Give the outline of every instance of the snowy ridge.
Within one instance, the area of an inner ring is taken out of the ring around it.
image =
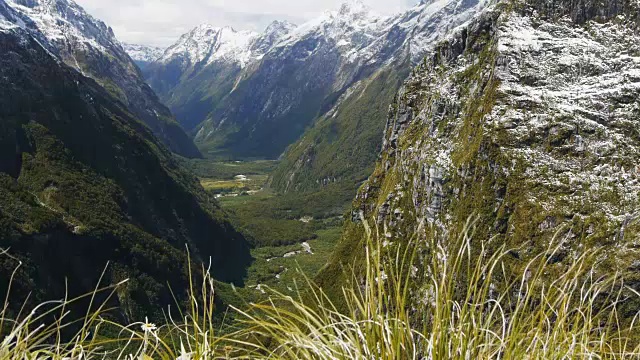
[[[489,0],[442,0],[424,1],[409,10],[394,16],[381,16],[373,12],[359,0],[344,3],[337,11],[327,12],[323,15],[300,26],[283,39],[276,47],[282,49],[290,48],[303,41],[322,38],[334,44],[348,63],[362,62],[366,64],[381,64],[395,60],[398,50],[409,49],[412,62],[416,63],[440,40],[457,28],[465,26],[472,18],[488,6]]]
[[[359,0],[354,0],[341,6],[339,10],[326,12],[322,15],[297,27],[290,23],[282,21],[275,21],[261,34],[249,31],[237,31],[230,27],[220,28],[209,25],[201,25],[182,36],[178,42],[169,48],[158,61],[165,64],[175,59],[180,58],[192,65],[203,63],[210,64],[218,60],[224,60],[238,63],[242,67],[254,61],[262,59],[269,51],[273,50],[282,52],[306,40],[322,37],[341,49],[345,57],[355,57],[354,53],[366,48],[384,34],[391,24],[390,17],[386,17],[375,14]]]
[[[144,45],[133,44],[129,44],[123,43],[122,45],[124,49],[134,61],[148,62],[152,62],[158,60],[163,54],[165,50],[164,48]]]
[[[382,16],[375,13],[360,0],[343,3],[339,10],[326,12],[321,16],[298,27],[282,40],[276,47],[280,51],[285,51],[304,41],[321,38],[333,44],[343,56],[353,62],[356,58],[361,57],[367,53],[366,49],[379,38],[386,34],[392,24],[391,17]]]
[[[439,41],[459,28],[465,27],[472,19],[488,7],[491,0],[476,0],[472,1],[464,0],[434,0],[430,2],[424,1],[419,5],[400,15],[395,19],[394,26],[401,29],[408,34],[407,40],[405,46],[409,47],[412,60],[415,64]]]
[[[286,21],[274,21],[268,26],[264,32],[259,35],[252,41],[250,46],[251,50],[256,53],[256,59],[260,59],[297,27],[296,25]]]
[[[345,63],[376,68],[382,68],[408,55],[412,64],[418,64],[439,42],[456,33],[458,29],[464,28],[475,18],[490,8],[489,4],[491,0],[434,0],[423,1],[418,5],[404,12],[392,17],[378,17],[361,5],[343,5],[340,11],[328,14],[333,24],[337,23],[339,28],[333,31],[337,40],[336,45],[342,53]],[[335,105],[331,113],[335,114],[341,103],[351,95],[360,96],[360,92],[354,88],[360,85],[357,81]],[[359,31],[364,31],[366,41],[364,46],[356,47],[347,37],[352,36]],[[319,32],[329,27],[325,21],[322,26],[316,27],[314,31]],[[364,26],[358,27],[358,18],[365,22]],[[321,36],[327,36],[326,30]],[[282,42],[281,46],[286,46],[286,42]],[[354,29],[350,34],[347,29]],[[365,25],[367,20],[371,26]],[[343,17],[339,22],[334,21]]]
[[[259,34],[249,31],[237,31],[230,27],[219,28],[206,24],[197,27],[181,37],[177,43],[167,49],[159,60],[162,63],[167,63],[177,58],[182,59],[191,65],[203,63],[210,64],[218,60],[226,60],[239,63],[244,66],[254,57],[258,56],[252,52],[249,45]]]
[[[413,8],[394,16],[382,16],[374,12],[360,0],[352,0],[341,5],[339,9],[330,11],[297,27],[289,23],[276,21],[261,34],[249,31],[237,31],[229,27],[221,28],[210,25],[201,25],[185,34],[158,59],[159,63],[166,64],[179,58],[185,68],[199,64],[207,65],[220,60],[236,63],[243,67],[262,58],[272,50],[277,54],[284,54],[302,43],[320,41],[327,42],[337,49],[346,64],[359,63],[363,64],[385,63],[393,60],[399,49],[409,48],[413,63],[417,63],[437,41],[457,27],[463,26],[476,14],[486,7],[489,0],[438,0],[423,2]],[[313,55],[313,50],[309,49],[305,57]]]
[[[120,46],[112,31],[107,25],[91,16],[73,1],[65,0],[5,0],[6,4],[16,13],[16,24],[43,38],[48,42],[59,46],[65,44],[90,48],[103,52],[107,52],[109,47]],[[20,25],[18,21],[24,24]]]
[[[212,48],[212,53],[208,60],[208,64],[215,62],[217,60],[225,60],[238,61],[243,68],[251,59],[253,54],[251,50],[247,51],[252,41],[257,35],[256,33],[249,31],[235,31],[233,28],[227,27],[220,30],[219,34]]]
[[[181,61],[184,67],[194,66],[199,64],[208,65],[220,61],[238,64],[242,68],[255,61],[262,59],[266,53],[286,35],[296,27],[292,24],[284,21],[275,21],[262,33],[250,31],[237,31],[231,27],[217,27],[207,24],[200,25],[182,36],[175,44],[170,47],[156,60],[160,63],[166,64],[177,59]]]

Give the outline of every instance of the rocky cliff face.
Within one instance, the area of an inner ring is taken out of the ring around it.
[[[513,254],[514,267],[544,250],[559,231],[562,246],[554,262],[559,274],[563,271],[563,261],[587,247],[604,246],[607,256],[601,265],[603,269],[638,272],[640,263],[638,215],[640,188],[640,172],[636,161],[640,151],[639,121],[640,109],[640,55],[637,5],[627,1],[530,1],[497,2],[443,43],[417,68],[396,97],[387,122],[382,152],[375,172],[359,193],[341,250],[323,278],[330,278],[338,273],[336,265],[350,258],[363,235],[361,218],[380,229],[381,235],[388,243],[401,243],[417,233],[421,240],[434,239],[447,249],[447,239],[457,235],[469,216],[479,216],[476,237],[479,241],[495,238],[495,244],[506,244],[515,250]]]
[[[151,128],[155,135],[173,151],[183,156],[192,157],[200,156],[199,152],[191,140],[175,120],[167,107],[163,105],[155,94],[145,82],[140,71],[115,37],[112,30],[105,24],[89,15],[79,6],[70,0],[1,0],[6,22],[22,28],[27,31],[60,60],[84,75],[95,80],[114,96],[124,103],[133,114]]]
[[[160,316],[159,310],[175,303],[173,293],[184,301],[189,283],[185,247],[189,248],[196,262],[212,260],[212,272],[216,279],[241,284],[251,259],[246,241],[229,223],[217,203],[204,192],[197,179],[185,171],[145,125],[132,116],[128,109],[94,81],[62,63],[27,32],[7,21],[0,12],[0,159],[0,286],[0,293],[6,294],[10,284],[12,293],[9,309],[18,311],[26,298],[31,306],[40,302],[91,293],[108,263],[103,285],[130,279],[116,294],[123,316],[130,320],[148,316]]]

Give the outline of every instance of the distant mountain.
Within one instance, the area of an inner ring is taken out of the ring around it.
[[[64,298],[67,292],[70,297],[91,292],[108,262],[105,284],[130,279],[118,292],[116,300],[124,316],[131,320],[161,315],[155,312],[174,303],[173,294],[183,301],[188,284],[186,246],[196,262],[212,260],[211,272],[217,280],[242,284],[250,258],[247,241],[229,224],[215,201],[204,192],[197,179],[182,169],[164,145],[115,98],[96,82],[64,64],[11,18],[5,3],[0,3],[0,249],[8,249],[15,260],[0,255],[0,293],[6,294],[12,272],[22,262],[12,282],[11,309],[18,310],[28,295],[32,304],[47,300]]]
[[[168,108],[164,106],[144,80],[139,70],[115,37],[112,30],[105,24],[89,15],[79,6],[71,0],[2,0],[2,4],[5,20],[26,30],[57,58],[86,76],[93,78],[109,92],[125,104],[130,111],[152,129],[155,135],[175,152],[186,157],[199,157],[200,153],[191,140],[175,120]]]
[[[368,47],[375,39],[383,35],[388,19],[371,14],[362,4],[343,5],[339,11],[329,12],[313,21],[298,27],[275,23],[259,36],[270,40],[259,53],[245,61],[234,60],[217,64],[213,67],[206,62],[199,62],[199,72],[171,78],[171,74],[178,74],[166,61],[161,61],[158,71],[147,73],[151,86],[165,98],[187,129],[193,128],[197,129],[196,140],[208,155],[239,157],[259,157],[276,158],[293,142],[297,139],[320,113],[327,110],[336,99],[348,86],[359,78],[362,66],[367,63]],[[209,84],[219,84],[214,88],[200,88],[195,91],[188,85],[195,79],[206,79]],[[196,103],[185,101],[184,94],[194,94],[198,94]],[[160,85],[155,79],[174,80],[167,88]],[[186,91],[182,89],[183,83],[188,83]],[[177,83],[177,87],[170,86]]]
[[[407,71],[406,63],[416,65],[438,39],[466,21],[483,6],[484,0],[453,0],[424,3],[395,16],[379,16],[357,1],[353,1],[298,27],[272,25],[260,37],[273,39],[259,52],[247,45],[258,34],[245,34],[242,48],[231,56],[216,45],[214,31],[210,29],[207,36],[197,29],[186,35],[174,46],[179,52],[169,52],[144,72],[148,81],[170,107],[186,129],[194,132],[196,141],[201,150],[210,156],[228,158],[278,158],[309,129],[325,118],[332,118],[344,113],[340,107],[353,95],[356,100],[372,81],[385,78],[383,72],[395,79],[390,84],[392,88],[383,99],[377,96],[365,96],[373,102],[359,105],[376,109],[374,119],[367,119],[350,129],[373,127],[382,132],[387,108]],[[366,130],[370,134],[361,140],[374,142],[373,148],[358,141],[346,144],[364,149],[336,148],[333,152],[375,152],[382,142],[378,132]],[[313,186],[289,184],[284,179],[300,170],[288,165],[288,169],[281,169],[282,178],[273,182],[281,190]],[[327,178],[334,179],[339,171],[310,170],[317,173],[311,181],[317,185]],[[292,165],[302,159],[302,151],[285,154]],[[374,161],[367,155],[366,167],[371,169]],[[308,148],[311,144],[295,145],[299,149]],[[359,167],[360,179],[366,171]],[[332,139],[323,135],[324,141]],[[329,126],[337,129],[345,126]]]
[[[245,31],[236,31],[230,27],[218,28],[208,25],[199,26],[181,37],[178,42],[166,50],[159,60],[144,70],[149,83],[160,95],[163,101],[168,104],[186,129],[192,131],[205,120],[219,102],[232,91],[244,69],[261,60],[276,42],[293,28],[292,24],[285,22],[274,22],[261,34]]]
[[[162,63],[169,63],[179,58],[186,67],[191,66],[205,66],[220,61],[231,63],[236,63],[243,67],[248,63],[264,55],[254,47],[258,34],[250,31],[237,31],[230,27],[219,28],[208,25],[201,25],[181,37],[177,43],[167,49],[158,61]]]
[[[339,11],[329,12],[317,19],[299,27],[285,36],[253,67],[242,73],[231,93],[220,102],[198,129],[196,141],[206,153],[238,157],[257,157],[278,158],[288,146],[299,138],[317,117],[330,110],[352,84],[375,72],[370,45],[385,33],[388,19],[371,14],[365,7],[343,5]]]
[[[145,67],[159,59],[163,54],[166,48],[152,46],[132,44],[122,43],[123,48],[131,58],[143,71]]]

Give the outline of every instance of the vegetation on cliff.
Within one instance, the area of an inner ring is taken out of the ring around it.
[[[530,259],[544,252],[552,238],[562,228],[562,250],[552,258],[557,268],[547,276],[551,279],[564,273],[568,263],[590,249],[606,246],[605,262],[599,263],[598,274],[629,272],[629,284],[638,289],[638,244],[637,211],[640,192],[635,162],[640,146],[636,132],[638,115],[637,8],[628,2],[613,2],[600,8],[593,2],[578,3],[567,1],[520,1],[496,3],[438,47],[414,72],[396,98],[387,123],[382,152],[375,171],[359,192],[342,241],[332,263],[319,278],[327,291],[338,292],[343,264],[363,261],[362,253],[352,250],[360,247],[365,230],[359,215],[379,226],[387,243],[403,242],[420,227],[424,227],[421,242],[425,252],[435,251],[429,244],[437,238],[440,245],[459,234],[466,219],[476,213],[479,217],[477,234],[481,238],[495,238],[494,246],[513,247],[509,270],[520,271]],[[429,287],[429,276],[418,282],[414,301],[419,301],[421,289]],[[634,317],[638,302],[628,303],[627,314]],[[473,253],[478,254],[481,248],[473,246]]]

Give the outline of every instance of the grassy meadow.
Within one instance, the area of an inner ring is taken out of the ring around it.
[[[301,288],[305,286],[304,276],[313,278],[329,260],[341,235],[343,216],[353,195],[350,191],[341,188],[331,189],[322,193],[288,194],[280,194],[270,190],[267,184],[271,174],[277,165],[276,161],[216,162],[209,160],[184,160],[185,165],[196,174],[205,190],[215,195],[223,208],[230,213],[232,222],[253,244],[252,254],[254,261],[249,269],[245,289],[241,290],[245,299],[264,299],[267,287],[291,294],[295,292],[296,282]],[[237,304],[238,300],[227,285],[219,284],[226,289],[220,295],[226,303]]]

